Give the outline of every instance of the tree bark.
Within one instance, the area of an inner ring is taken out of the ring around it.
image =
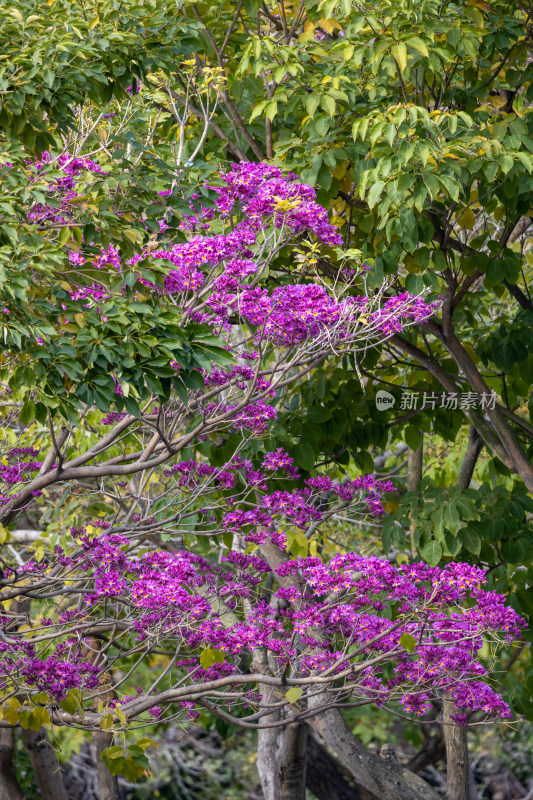
[[[466,729],[454,724],[450,717],[456,710],[454,703],[448,700],[443,700],[444,712],[447,773],[447,785],[446,796],[447,800],[472,800],[470,793],[470,772]]]
[[[13,768],[13,756],[15,740],[14,737],[14,728],[10,727],[4,727],[0,729],[0,800],[25,800],[25,796],[16,778]]]
[[[306,785],[317,800],[364,800],[355,785],[345,775],[345,771],[329,754],[311,734],[308,738],[307,751],[307,762]]]
[[[356,782],[378,798],[385,800],[438,800],[439,796],[424,780],[400,764],[377,756],[364,747],[351,731],[338,710],[331,709],[318,714],[310,720],[311,727],[333,751],[352,776]],[[325,701],[317,698],[313,700],[318,704]]]
[[[463,458],[458,478],[458,487],[465,490],[469,487],[477,461],[483,447],[484,442],[474,425],[470,425],[469,429],[467,449]]]
[[[118,778],[112,774],[101,757],[103,751],[113,745],[113,734],[105,731],[95,731],[92,736],[95,753],[99,792],[99,800],[119,800]],[[106,703],[116,698],[111,688],[112,684],[109,674],[105,671],[99,678],[99,687],[100,692],[94,700],[94,707],[96,711],[100,701]],[[97,638],[91,638],[88,642],[87,653],[88,659],[91,663],[95,663],[100,653],[101,643]]]
[[[22,734],[27,747],[37,786],[42,800],[68,800],[63,783],[61,769],[44,727],[38,731],[23,729]]]
[[[103,751],[112,745],[113,738],[113,734],[102,731],[93,734],[93,743],[95,747],[95,752],[99,793],[99,800],[118,800],[119,796],[118,785],[118,780],[116,776],[113,776],[101,757]]]
[[[306,751],[308,735],[308,726],[304,723],[292,723],[287,719],[287,725],[276,727],[264,727],[259,729],[258,736],[258,754],[257,765],[265,800],[305,800],[306,790]],[[280,720],[283,712],[277,711],[265,718],[268,723]],[[262,697],[267,703],[266,694],[272,702],[276,699],[273,692],[265,692]]]

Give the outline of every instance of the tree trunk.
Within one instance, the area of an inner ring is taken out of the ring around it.
[[[469,785],[469,762],[466,729],[452,723],[451,716],[455,711],[455,703],[445,699],[443,703],[444,709],[447,773],[447,787],[446,796],[447,800],[470,800]]]
[[[112,745],[113,738],[113,734],[104,731],[93,733],[93,742],[95,749],[95,753],[99,793],[99,800],[118,800],[119,795],[118,788],[118,778],[113,776],[101,757],[102,752]]]
[[[264,727],[259,729],[258,736],[258,754],[257,765],[265,800],[305,800],[306,792],[306,750],[308,734],[308,725],[299,723],[292,723],[287,719],[287,725],[276,727]],[[277,711],[265,718],[268,723],[281,719],[281,712]]]
[[[470,770],[467,735],[467,727],[454,725],[452,717],[456,710],[455,704],[446,698],[443,703],[444,733],[446,748],[447,780],[447,800],[476,800],[477,794],[473,777]],[[458,487],[464,491],[469,487],[477,462],[483,446],[483,441],[475,427],[471,425],[469,429],[468,442],[458,476]]]
[[[27,747],[37,786],[42,800],[68,800],[63,783],[61,769],[44,727],[38,731],[23,729],[22,734]]]
[[[317,800],[363,800],[361,794],[353,783],[345,775],[343,770],[311,734],[308,738],[307,751],[307,762],[306,785]]]
[[[13,769],[14,735],[14,728],[10,727],[2,727],[0,730],[0,800],[25,800],[24,794],[18,783]]]
[[[334,752],[353,777],[355,781],[376,797],[385,800],[439,800],[439,795],[422,779],[398,763],[380,757],[366,749],[353,734],[337,710],[329,710],[318,714],[310,720],[311,727]],[[317,705],[324,702],[324,698],[312,698]]]
[[[97,771],[99,794],[99,800],[118,800],[119,796],[118,783],[118,778],[112,774],[101,757],[103,751],[110,747],[113,741],[113,734],[105,731],[97,731],[92,734]],[[96,711],[100,701],[106,703],[116,698],[111,688],[112,682],[109,674],[105,672],[100,675],[98,688],[100,692],[94,699],[94,707]],[[87,643],[86,651],[89,662],[93,663],[97,661],[101,648],[101,643],[97,638],[91,637]]]

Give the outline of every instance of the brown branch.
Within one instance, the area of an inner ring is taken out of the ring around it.
[[[244,2],[244,0],[239,0],[239,4],[235,14],[231,23],[229,27],[220,50],[220,55],[222,55],[227,45],[232,32],[234,28],[240,13]]]
[[[230,97],[228,89],[221,89],[223,100],[233,121],[244,137],[258,160],[262,161],[266,158],[243,122]],[[211,32],[205,23],[196,6],[192,5],[192,10],[196,18],[204,28],[206,35],[210,42],[216,54],[218,65],[222,70],[224,67],[221,50],[219,49]]]
[[[486,414],[498,435],[512,465],[512,471],[519,474],[529,491],[533,491],[533,466],[524,453],[513,431],[510,427],[499,405],[495,404],[494,408],[487,407]],[[451,326],[447,326],[446,331],[430,319],[425,323],[426,327],[438,340],[442,342],[455,361],[473,390],[480,395],[486,394],[490,396],[491,392],[474,363],[455,335]]]
[[[459,388],[437,361],[429,356],[416,346],[408,342],[396,333],[390,340],[391,344],[413,358],[424,367],[436,378],[446,391],[457,393]],[[509,469],[515,470],[513,462],[499,440],[495,435],[491,427],[480,413],[473,409],[465,408],[463,412],[467,419],[473,424],[483,437],[486,444]]]
[[[228,146],[232,149],[237,158],[242,161],[247,161],[247,157],[238,145],[230,139],[214,121],[206,116],[201,110],[197,108],[176,92],[163,86],[154,87],[167,94],[184,106],[186,106],[188,111],[207,123],[217,137],[227,142]],[[176,120],[176,117],[172,110],[163,104],[153,101],[152,103],[156,108],[169,114]]]

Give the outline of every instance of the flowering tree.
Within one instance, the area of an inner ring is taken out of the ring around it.
[[[386,708],[398,701],[406,716],[422,717],[436,698],[449,697],[457,705],[457,724],[468,710],[505,719],[512,712],[489,684],[477,655],[483,641],[504,642],[518,636],[523,623],[499,595],[483,590],[483,570],[453,562],[442,569],[417,564],[394,566],[387,561],[347,552],[330,560],[319,553],[311,534],[331,517],[351,510],[380,515],[383,495],[394,487],[369,475],[339,483],[324,475],[302,481],[291,457],[280,447],[264,453],[261,443],[289,398],[289,389],[329,359],[353,359],[379,341],[430,317],[438,304],[407,293],[394,295],[386,283],[370,293],[365,268],[354,271],[347,255],[334,282],[322,277],[309,253],[317,244],[297,249],[309,236],[333,248],[341,241],[309,186],[265,164],[240,164],[219,175],[204,203],[198,195],[177,230],[168,226],[178,195],[176,186],[161,192],[159,230],[139,253],[125,259],[114,245],[62,241],[64,275],[44,275],[28,299],[38,324],[28,325],[26,308],[6,305],[3,325],[8,346],[4,375],[11,379],[3,411],[4,448],[0,518],[4,543],[0,674],[5,722],[32,729],[48,723],[105,732],[109,745],[115,732],[134,730],[154,720],[194,717],[203,708],[233,724],[260,729],[260,772],[266,799],[304,796],[302,773],[283,780],[283,763],[268,759],[273,737],[301,737],[305,719],[319,731],[339,731],[339,708],[371,703]],[[26,168],[45,189],[43,200],[28,211],[28,225],[75,226],[78,189],[106,170],[107,165],[65,153],[45,156]],[[367,767],[353,766],[356,743],[343,757],[369,790],[395,798],[434,796],[424,782],[366,753]],[[60,522],[31,543],[36,553],[15,551],[10,540],[28,541],[16,522],[51,497],[76,517],[68,532]],[[147,737],[138,744],[108,746],[103,755],[112,772],[134,778],[146,769]],[[272,290],[268,277],[281,251],[291,246],[299,264]],[[149,685],[138,686],[138,668],[155,652],[168,658]],[[31,391],[21,398],[16,378],[32,374]]]

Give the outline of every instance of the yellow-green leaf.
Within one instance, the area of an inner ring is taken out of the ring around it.
[[[200,663],[203,669],[208,669],[216,663],[222,664],[225,658],[224,653],[219,650],[214,649],[210,648],[205,648],[200,655]]]
[[[104,715],[101,720],[100,723],[100,727],[104,730],[112,730],[113,728],[113,720],[112,716],[109,712],[108,714]]]
[[[416,641],[414,637],[407,633],[403,633],[400,638],[400,644],[407,652],[411,653],[415,650],[416,646]]]
[[[59,234],[58,241],[59,246],[63,246],[70,240],[71,236],[71,232],[69,228],[67,227],[66,227],[62,229],[61,230]]]
[[[391,48],[391,53],[395,59],[402,75],[407,65],[407,48],[405,42],[399,42]]]
[[[425,57],[429,57],[429,53],[426,45],[421,38],[415,36],[410,38],[405,43],[416,50]]]
[[[466,208],[461,214],[457,221],[458,224],[461,228],[469,230],[473,230],[475,223],[476,219],[475,212],[470,208]]]
[[[303,693],[303,689],[300,687],[291,687],[287,692],[285,696],[289,703],[295,703],[300,698]]]

